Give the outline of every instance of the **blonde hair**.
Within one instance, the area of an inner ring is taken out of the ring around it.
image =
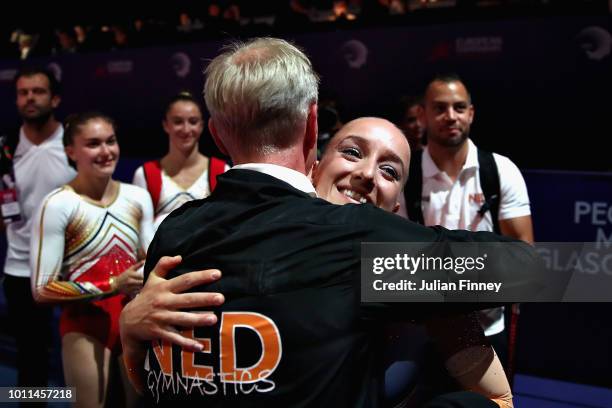
[[[204,89],[205,101],[216,128],[230,137],[240,138],[241,146],[249,151],[265,154],[281,150],[292,145],[296,136],[296,131],[305,126],[309,107],[317,101],[319,79],[306,55],[297,47],[284,40],[272,38],[256,38],[245,43],[236,42],[224,47],[224,51],[209,64],[205,72],[207,76]]]

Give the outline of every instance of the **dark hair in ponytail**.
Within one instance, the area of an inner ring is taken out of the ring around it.
[[[203,113],[202,108],[199,103],[194,97],[191,92],[187,91],[188,90],[183,90],[171,98],[168,102],[164,113],[164,117],[166,117],[174,104],[178,102],[189,102],[195,104],[198,108],[201,114]]]

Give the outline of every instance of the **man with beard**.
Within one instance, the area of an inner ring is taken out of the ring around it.
[[[406,207],[409,218],[428,226],[440,225],[450,229],[464,229],[474,231],[492,231],[528,242],[534,242],[529,200],[525,182],[517,166],[506,157],[478,149],[469,137],[474,115],[474,107],[469,93],[464,83],[456,74],[435,77],[429,82],[425,90],[423,104],[419,112],[419,120],[425,127],[428,142],[422,153],[415,153],[412,159],[409,179],[405,189]],[[508,344],[502,307],[480,312],[481,324],[503,363],[505,363]]]
[[[9,322],[16,339],[18,379],[17,386],[46,386],[48,378],[48,348],[51,342],[51,308],[38,305],[34,302],[31,294],[29,261],[30,235],[33,214],[36,208],[50,191],[70,181],[76,174],[68,164],[62,141],[64,130],[61,124],[54,118],[54,111],[60,103],[59,84],[53,74],[43,69],[28,68],[18,72],[15,78],[16,96],[16,105],[23,122],[19,132],[19,138],[13,156],[13,168],[21,215],[21,221],[6,225],[8,246],[4,271],[5,275],[4,286],[9,316]]]

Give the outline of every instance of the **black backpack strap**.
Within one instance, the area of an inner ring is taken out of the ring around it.
[[[487,211],[491,212],[493,227],[493,231],[498,234],[500,233],[499,222],[499,211],[501,195],[500,190],[500,183],[498,169],[492,153],[478,149],[479,172],[481,188],[482,188],[485,202],[478,213],[483,217]]]
[[[423,151],[421,150],[413,152],[410,163],[408,180],[404,188],[404,194],[407,214],[409,219],[414,222],[424,225],[424,219],[421,202],[422,202],[422,190],[423,184],[422,161]]]

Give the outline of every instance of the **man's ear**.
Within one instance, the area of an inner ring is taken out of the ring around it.
[[[218,148],[224,155],[229,156],[228,151],[218,136],[218,133],[215,126],[212,118],[210,118],[208,122],[208,128],[210,132],[214,142]]]
[[[319,160],[316,160],[313,164],[310,170],[307,175],[313,184],[314,186],[314,182],[316,178],[318,166],[319,164]]]
[[[314,147],[316,150],[316,146],[318,135],[318,107],[316,103],[312,103],[309,108],[306,124],[305,137],[305,147],[309,150]]]
[[[73,162],[77,162],[75,161],[74,152],[74,148],[72,145],[69,145],[65,146],[65,150],[66,156]]]
[[[54,110],[60,105],[61,101],[61,97],[58,95],[53,95],[51,98],[51,105]]]
[[[306,166],[305,171],[309,171],[310,167],[316,161],[317,157],[318,122],[317,105],[318,104],[314,103],[309,106],[303,143],[303,154]]]
[[[470,105],[469,110],[469,124],[471,125],[474,119],[475,112],[474,105]]]
[[[393,213],[397,213],[399,211],[400,207],[400,203],[398,202],[397,201],[392,211]]]
[[[420,104],[418,104],[417,107],[417,120],[419,124],[422,128],[425,128],[425,122],[426,124],[425,117],[425,112],[424,105]]]
[[[421,126],[421,127],[425,127],[425,123],[427,122],[425,119],[425,107],[424,103],[426,103],[424,101],[422,106],[422,104],[418,104],[417,107],[417,120]]]

